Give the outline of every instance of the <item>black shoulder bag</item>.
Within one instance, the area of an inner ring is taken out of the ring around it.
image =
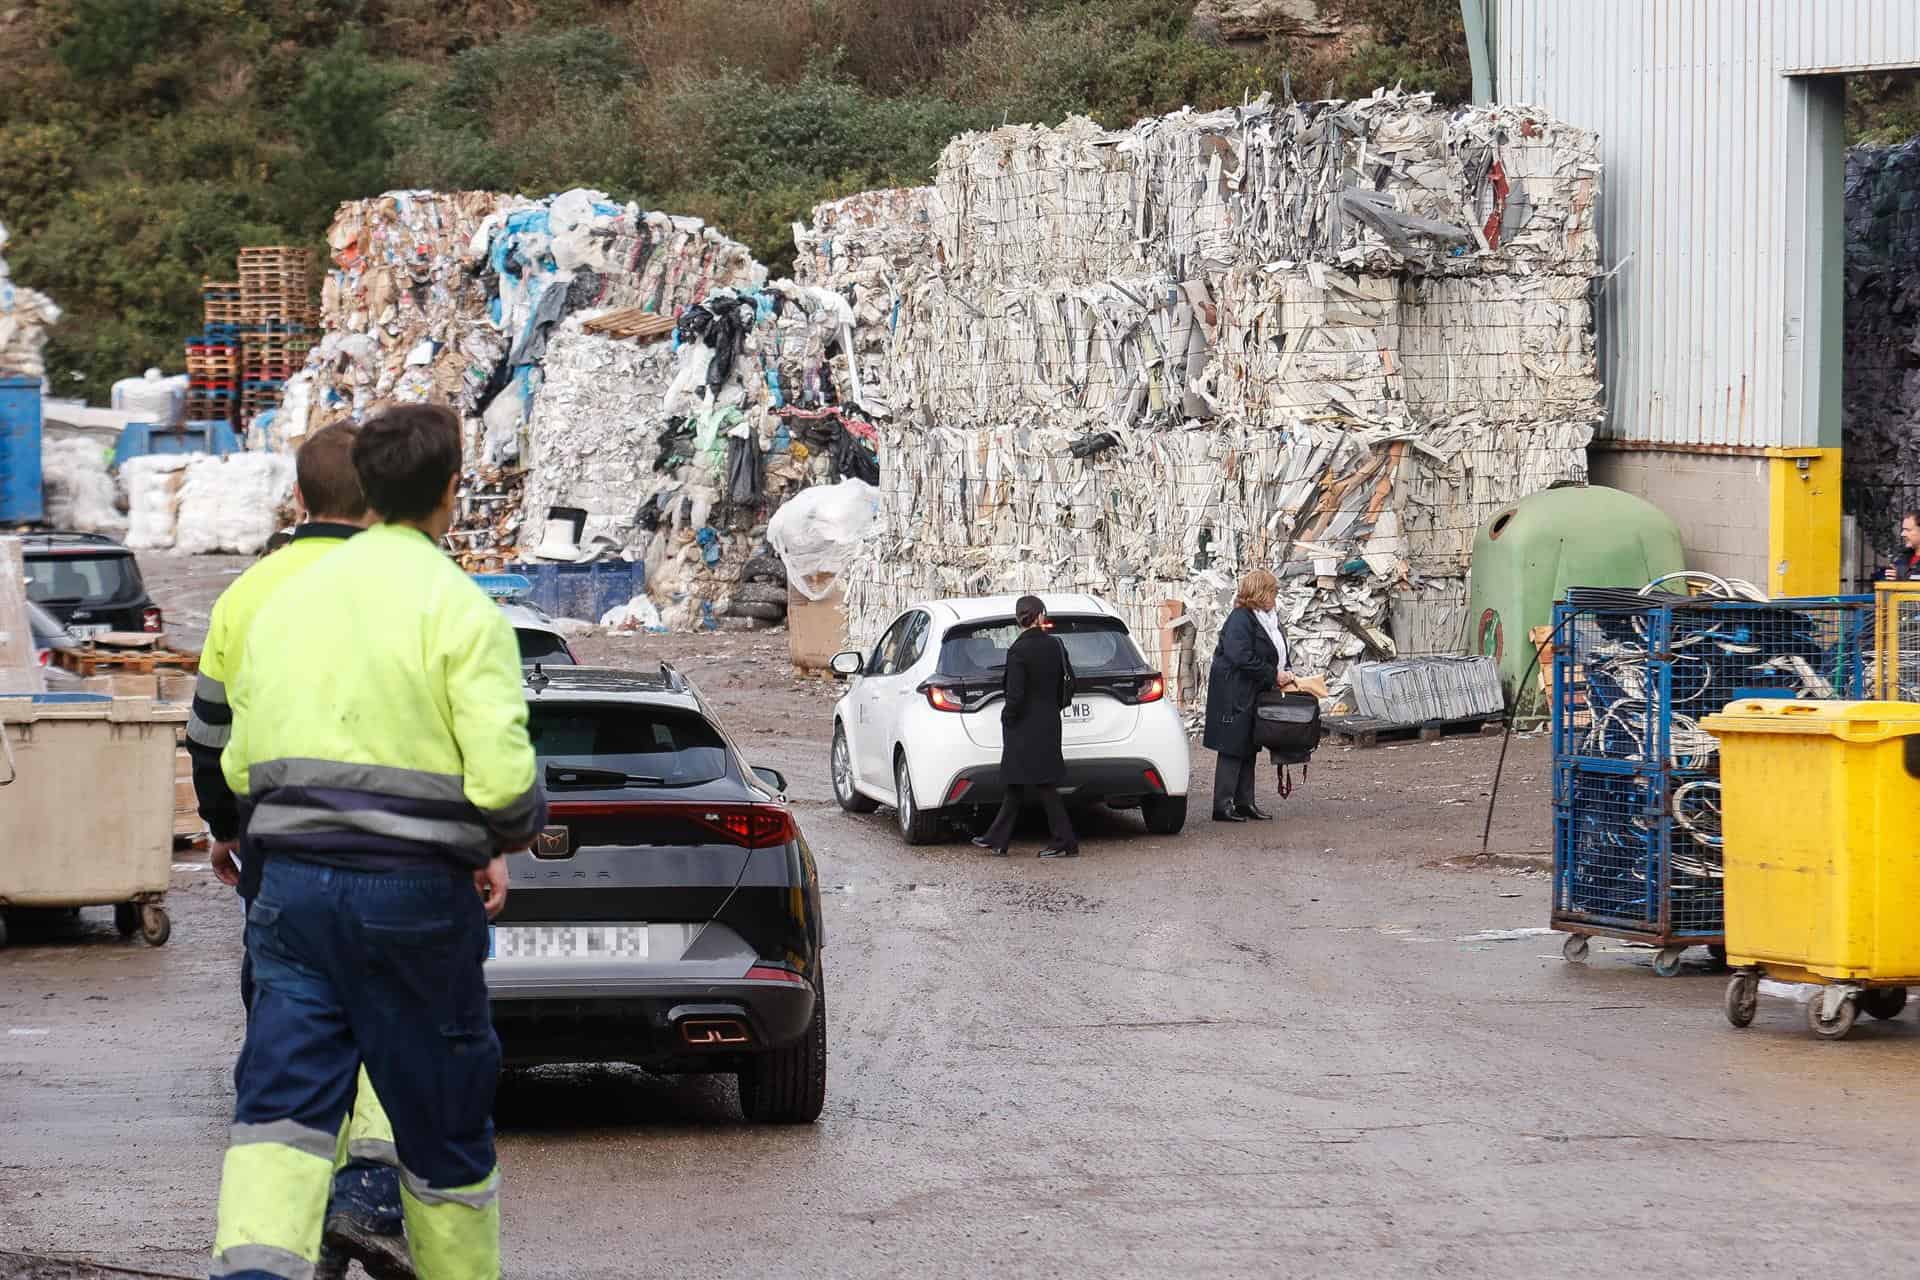
[[[1322,737],[1320,701],[1309,693],[1271,690],[1257,695],[1254,710],[1253,740],[1256,748],[1270,752],[1279,771],[1279,792],[1283,800],[1293,793],[1290,766],[1298,763],[1305,770]]]

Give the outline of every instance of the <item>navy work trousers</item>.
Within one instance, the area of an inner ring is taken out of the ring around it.
[[[361,1063],[390,1115],[403,1181],[422,1188],[464,1187],[488,1178],[495,1166],[492,1113],[501,1052],[490,1022],[484,974],[488,924],[470,873],[424,865],[417,871],[359,872],[277,856],[266,863],[260,892],[248,911],[247,942],[254,987],[245,1043],[236,1067],[236,1124],[247,1125],[289,1120],[318,1131],[337,1132],[348,1116]]]

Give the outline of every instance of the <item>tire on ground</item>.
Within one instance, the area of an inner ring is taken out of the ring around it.
[[[826,1024],[826,1001],[823,973],[816,991],[814,1014],[805,1033],[791,1044],[753,1058],[737,1075],[741,1108],[747,1120],[771,1124],[802,1124],[815,1122],[824,1106],[827,1057]]]

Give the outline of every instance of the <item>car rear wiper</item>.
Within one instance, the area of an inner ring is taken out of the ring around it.
[[[546,766],[545,777],[547,785],[555,787],[585,787],[666,786],[669,781],[663,777],[631,774],[623,771],[550,764]]]

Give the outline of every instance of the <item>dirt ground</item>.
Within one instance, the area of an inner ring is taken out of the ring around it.
[[[1915,1194],[1920,1168],[1907,1119],[1920,1103],[1920,1027],[1911,1013],[1832,1045],[1810,1036],[1798,1005],[1764,998],[1754,1027],[1736,1033],[1719,1011],[1724,980],[1700,951],[1676,979],[1654,977],[1648,950],[1597,941],[1589,965],[1568,965],[1547,930],[1550,762],[1543,737],[1514,740],[1488,864],[1475,863],[1498,739],[1324,751],[1275,824],[1224,827],[1197,820],[1178,838],[1153,838],[1128,814],[1096,819],[1082,859],[1056,862],[983,856],[963,842],[912,850],[898,841],[888,812],[852,818],[832,804],[826,763],[833,685],[792,678],[779,635],[598,639],[582,646],[591,660],[640,665],[670,657],[698,681],[754,761],[785,770],[826,887],[830,1076],[826,1115],[812,1128],[768,1131],[742,1122],[730,1082],[554,1068],[508,1077],[498,1106],[508,1274],[515,1277],[988,1275],[1602,1276],[1649,1266],[1731,1276],[1916,1273]],[[159,950],[117,939],[106,911],[24,925],[0,959],[0,1275],[106,1276],[99,1262],[150,1275],[204,1275],[241,1018],[236,988],[240,909],[197,859],[175,865],[173,941]],[[154,561],[149,574],[177,627],[204,613],[228,565]],[[1211,757],[1196,749],[1196,792],[1210,784]]]

